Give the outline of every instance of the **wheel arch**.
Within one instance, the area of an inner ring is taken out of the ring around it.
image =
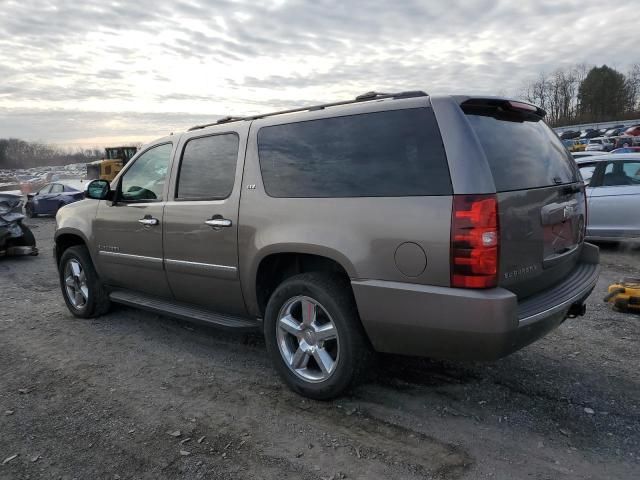
[[[314,272],[328,272],[340,274],[348,280],[355,277],[355,270],[352,264],[340,254],[330,249],[325,249],[321,251],[312,251],[303,247],[288,246],[287,248],[276,248],[265,251],[256,259],[252,270],[250,295],[246,295],[249,311],[257,316],[263,317],[268,300],[278,285],[288,278],[299,273]]]
[[[93,263],[95,267],[95,262],[91,251],[88,247],[89,243],[86,237],[79,231],[68,229],[61,229],[56,232],[54,240],[55,244],[55,255],[56,265],[58,265],[63,254],[69,247],[81,245],[87,247]]]

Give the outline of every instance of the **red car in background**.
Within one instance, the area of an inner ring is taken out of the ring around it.
[[[640,125],[635,125],[625,130],[624,135],[639,136],[640,136]]]

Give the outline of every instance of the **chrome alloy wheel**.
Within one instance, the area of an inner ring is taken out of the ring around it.
[[[309,297],[303,296],[297,296],[290,299],[284,304],[279,313],[276,332],[279,349],[282,356],[290,370],[305,381],[317,383],[327,380],[335,371],[339,356],[339,345],[338,332],[332,319],[326,310],[316,301]]]
[[[64,273],[64,281],[67,298],[74,308],[81,309],[86,306],[89,297],[89,293],[86,276],[81,264],[76,259],[71,259],[66,263]]]

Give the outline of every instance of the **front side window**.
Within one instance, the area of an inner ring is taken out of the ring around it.
[[[53,184],[51,188],[50,194],[51,193],[62,193],[64,190],[64,188],[62,184]]]
[[[42,188],[38,191],[38,195],[41,195],[50,193],[52,186],[53,185],[48,185]]]
[[[137,158],[135,162],[124,174],[120,182],[121,200],[126,201],[157,201],[162,200],[163,191],[172,150],[172,144],[163,144],[150,149]]]
[[[602,184],[604,186],[623,186],[640,185],[640,162],[626,162],[619,161],[608,163],[605,169]]]
[[[265,188],[269,196],[307,198],[336,197],[364,197],[450,195],[452,190],[445,152],[433,111],[428,108],[414,108],[330,118],[264,127],[258,131],[259,161]]]
[[[231,133],[191,139],[184,147],[179,173],[176,197],[180,199],[225,199],[231,194],[234,184],[239,145],[239,137],[235,134]]]

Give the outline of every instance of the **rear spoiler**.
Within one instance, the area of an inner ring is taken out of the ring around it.
[[[541,119],[546,116],[546,111],[537,106],[523,101],[495,98],[471,98],[462,102],[460,106],[466,112],[481,111],[485,111],[489,110],[507,114],[509,113],[518,114],[532,115]]]

